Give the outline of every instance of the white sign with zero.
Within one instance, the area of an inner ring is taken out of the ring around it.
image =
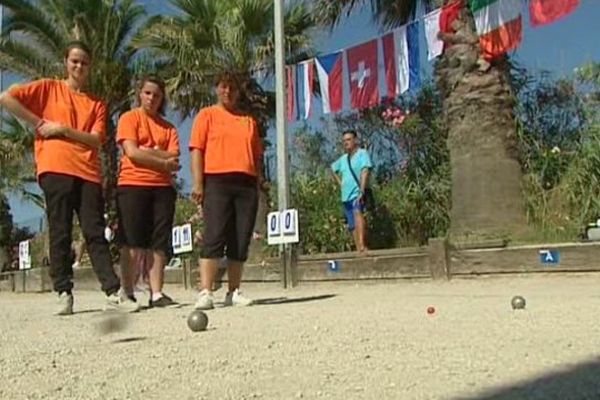
[[[287,209],[285,210],[272,212],[268,214],[267,219],[268,245],[276,245],[286,243],[295,243],[299,242],[298,215],[298,211],[295,209]]]

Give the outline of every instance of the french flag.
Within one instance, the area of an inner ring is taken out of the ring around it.
[[[295,101],[295,83],[296,65],[291,65],[285,67],[286,74],[287,102],[286,112],[288,121],[294,121],[294,113],[296,108]]]
[[[387,89],[387,97],[393,98],[409,90],[417,89],[420,85],[419,43],[418,32],[418,24],[415,22],[399,28],[386,35],[382,38]]]
[[[343,71],[343,53],[341,51],[316,58],[316,66],[319,82],[323,108],[323,113],[326,114],[333,112],[334,113],[341,111],[343,106],[343,83],[342,79]]]
[[[299,63],[296,67],[296,80],[295,91],[296,97],[295,101],[296,107],[296,119],[306,119],[310,116],[311,112],[312,99],[314,76],[314,60],[312,59]]]

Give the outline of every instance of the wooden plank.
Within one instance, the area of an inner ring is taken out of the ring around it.
[[[528,245],[501,249],[469,250],[452,252],[451,259],[451,275],[472,274],[477,274],[543,272],[557,272],[600,271],[600,243],[578,243],[572,244]],[[543,264],[540,260],[540,250],[558,250],[560,257],[558,264]]]
[[[318,262],[303,262],[298,265],[299,281],[349,280],[377,279],[417,278],[431,277],[426,263],[427,258],[424,254],[419,256],[389,257],[367,257],[359,259],[353,259],[337,260],[339,267],[339,272],[334,272],[330,271],[328,263],[324,261]]]

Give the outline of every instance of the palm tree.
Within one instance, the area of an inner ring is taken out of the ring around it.
[[[510,236],[519,236],[527,231],[521,182],[522,174],[517,153],[515,123],[513,108],[515,99],[511,89],[509,75],[509,63],[506,57],[495,61],[490,65],[482,61],[472,14],[464,1],[459,20],[455,24],[456,34],[445,36],[444,41],[451,45],[437,61],[435,69],[436,82],[443,99],[445,119],[448,130],[448,144],[452,174],[452,202],[450,236],[453,240],[491,238]],[[393,28],[405,23],[415,15],[419,0],[316,0],[315,9],[323,24],[332,27],[336,25],[342,17],[358,7],[371,6],[376,21],[385,29]],[[425,0],[429,7],[441,5],[442,0]]]
[[[23,77],[28,80],[50,77],[60,78],[64,76],[63,52],[68,42],[75,40],[82,40],[91,47],[94,65],[89,82],[90,91],[104,99],[108,105],[111,121],[120,113],[126,110],[129,106],[131,81],[137,67],[136,50],[130,46],[130,41],[145,16],[145,9],[133,0],[0,0],[0,4],[9,10],[5,19],[0,44],[0,68]],[[116,146],[114,138],[114,125],[109,123],[108,139],[103,148],[103,169],[105,194],[108,199],[113,199],[112,190],[116,183]]]
[[[171,17],[158,16],[151,18],[140,36],[134,41],[137,48],[147,48],[164,70],[171,101],[182,116],[189,116],[196,110],[211,103],[213,78],[221,72],[229,71],[237,74],[241,84],[241,104],[260,121],[264,133],[269,118],[273,115],[274,107],[273,95],[263,89],[259,79],[271,76],[274,67],[273,0],[170,0],[178,14]],[[310,52],[310,30],[315,27],[315,22],[306,6],[301,1],[288,8],[285,16],[287,52],[290,57],[301,58]]]
[[[30,185],[35,183],[35,168],[33,158],[33,146],[34,136],[30,129],[25,126],[15,118],[11,116],[2,117],[0,135],[0,169],[2,173],[0,176],[0,193],[5,194],[13,192],[20,195],[23,199],[31,201],[35,204],[43,208],[43,200],[40,195],[30,190]]]
[[[11,254],[10,244],[12,243],[13,222],[8,200],[8,193],[16,193],[38,205],[43,204],[43,199],[36,193],[30,191],[29,187],[31,183],[35,182],[32,150],[33,146],[33,134],[13,117],[6,117],[1,121],[2,131],[0,135],[0,252],[0,271],[4,270],[10,263],[9,254]]]

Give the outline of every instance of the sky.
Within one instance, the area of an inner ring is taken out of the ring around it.
[[[527,22],[527,13],[523,15],[524,26],[523,41],[519,48],[513,55],[518,62],[532,71],[549,70],[555,77],[570,76],[575,68],[589,61],[600,61],[600,46],[597,41],[600,30],[597,24],[600,19],[600,0],[581,0],[581,4],[576,11],[567,17],[550,25],[532,29]],[[332,31],[326,30],[315,33],[314,43],[317,51],[322,54],[353,46],[377,37],[383,33],[372,20],[369,7],[355,12]],[[36,226],[43,213],[39,208],[23,202],[17,196],[10,196],[10,204],[15,224]],[[182,168],[180,175],[186,182],[190,182],[189,163],[189,156],[185,149],[188,142],[191,125],[191,120],[181,121],[173,115],[170,120],[177,125],[182,145]],[[149,14],[167,13],[171,14],[175,11],[170,4],[163,0],[144,0]],[[423,56],[423,73],[427,74],[432,70]],[[288,132],[292,132],[299,124],[291,124],[288,128]],[[322,115],[317,110],[314,121]],[[421,41],[424,45],[423,31],[421,27]],[[423,46],[422,53],[426,53]]]

